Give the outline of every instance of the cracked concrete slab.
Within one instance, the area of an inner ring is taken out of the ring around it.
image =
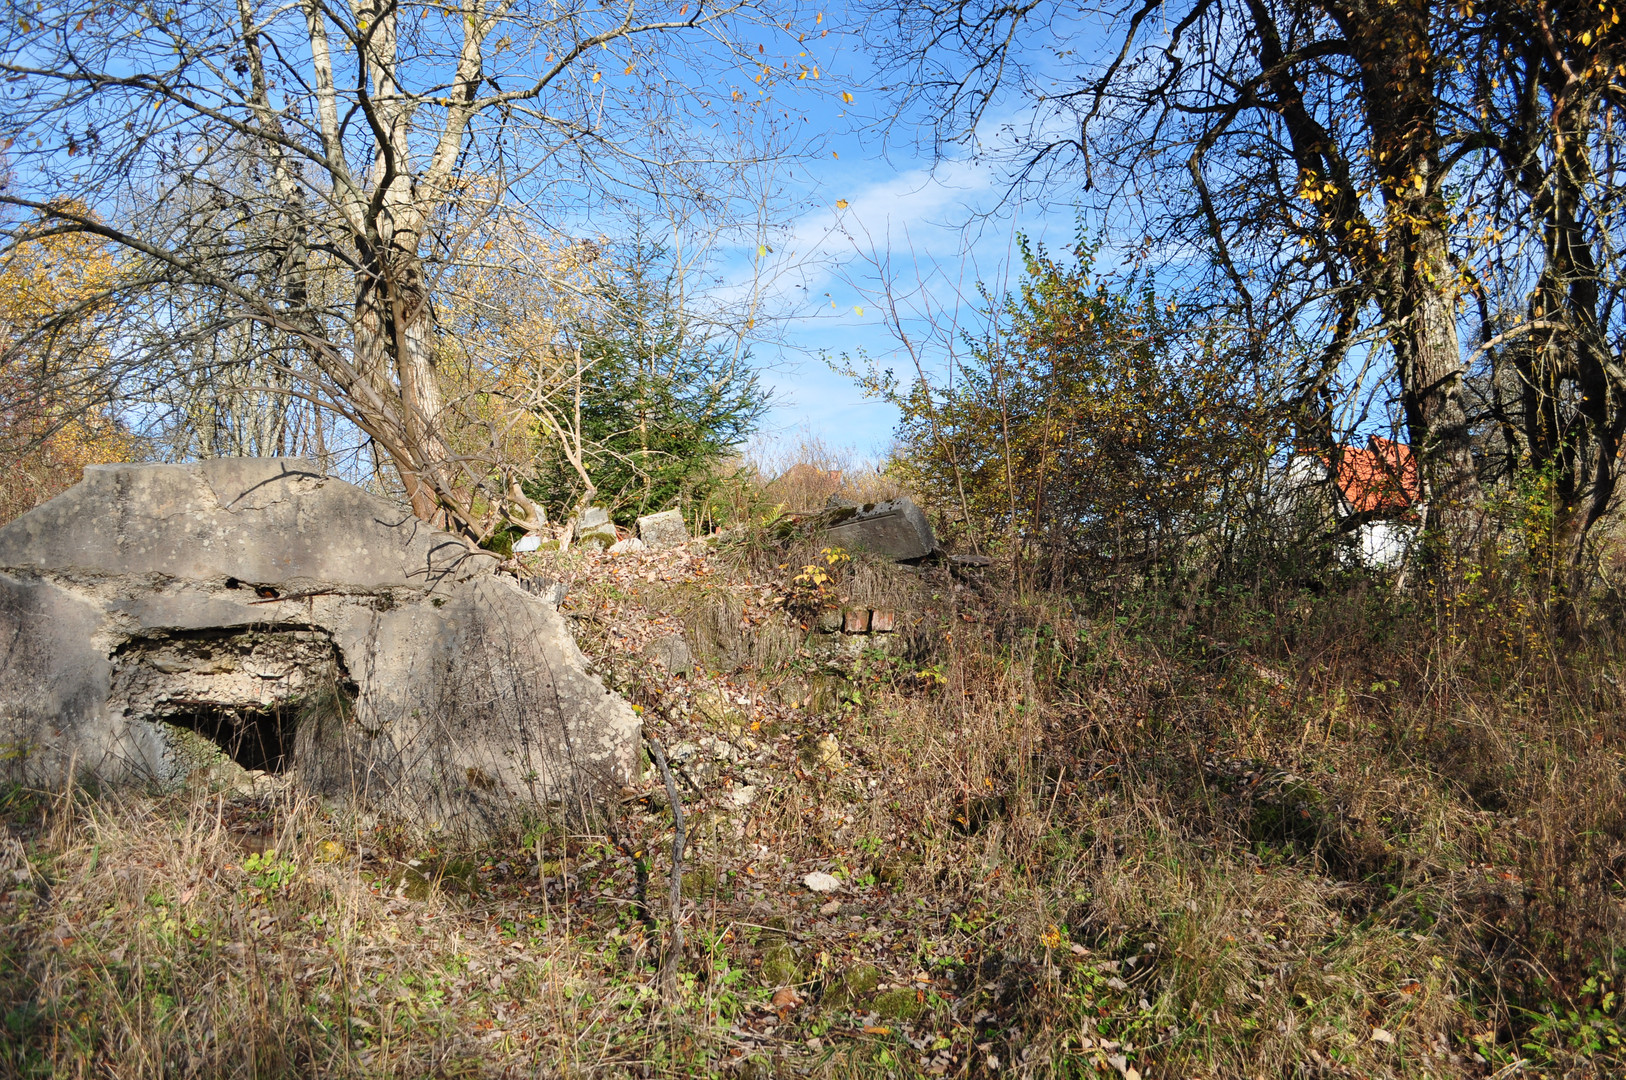
[[[416,520],[408,511],[294,459],[227,459],[193,464],[96,466],[69,492],[0,528],[0,770],[35,783],[61,783],[71,774],[105,783],[179,783],[194,763],[179,748],[181,728],[213,738],[248,767],[283,770],[312,792],[431,830],[481,836],[551,806],[586,807],[635,776],[639,721],[627,704],[593,677],[555,607],[496,571],[496,559]]]

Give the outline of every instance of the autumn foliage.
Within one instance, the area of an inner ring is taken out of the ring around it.
[[[105,322],[96,302],[115,270],[106,246],[81,233],[51,237],[14,248],[0,265],[0,467],[0,522],[8,521],[77,483],[85,466],[130,459],[136,446],[128,431],[107,411],[93,376],[110,345]]]
[[[1116,284],[1095,274],[1089,250],[1068,261],[1032,249],[1025,251],[1026,274],[1016,294],[992,302],[990,328],[951,380],[935,388],[922,382],[897,399],[904,410],[899,468],[937,506],[961,508],[966,521],[985,524],[983,543],[1023,550],[1057,571],[1073,568],[1152,568],[1179,559],[1188,544],[1224,529],[1226,489],[1261,464],[1269,452],[1271,417],[1247,371],[1216,335],[1195,332],[1183,323],[1178,307],[1139,283]]]

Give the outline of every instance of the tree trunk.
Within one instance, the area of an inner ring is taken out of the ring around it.
[[[1412,234],[1403,248],[1402,280],[1394,317],[1399,326],[1396,345],[1403,406],[1410,442],[1420,456],[1430,528],[1458,552],[1473,540],[1483,502],[1463,395],[1463,368],[1457,325],[1456,273],[1449,263],[1443,230],[1431,225]],[[1404,207],[1399,213],[1414,221]]]
[[[416,516],[442,525],[454,490],[442,424],[444,403],[435,368],[432,313],[419,259],[413,254],[396,251],[371,260],[367,271],[358,276],[354,329],[356,359],[363,376],[384,396],[398,396],[403,427],[401,434],[406,458],[391,454]]]
[[[1378,295],[1394,352],[1408,436],[1421,464],[1429,531],[1460,555],[1472,544],[1483,502],[1463,398],[1463,364],[1457,327],[1458,283],[1447,245],[1450,213],[1443,197],[1436,73],[1439,62],[1431,41],[1429,0],[1330,4],[1328,10],[1340,24],[1359,66],[1385,211]]]

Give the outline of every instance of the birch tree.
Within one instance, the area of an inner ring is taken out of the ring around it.
[[[285,339],[300,362],[282,362],[288,392],[347,419],[385,453],[417,515],[479,536],[482,504],[496,502],[512,522],[534,525],[535,513],[482,455],[452,452],[437,358],[435,302],[439,276],[465,236],[499,212],[522,215],[541,231],[593,234],[641,199],[690,200],[715,223],[726,223],[740,204],[746,162],[778,153],[767,118],[767,86],[808,69],[772,60],[762,43],[780,40],[795,24],[746,0],[594,3],[587,0],[323,0],[150,3],[116,0],[110,3],[12,4],[0,48],[0,129],[11,169],[0,195],[7,246],[62,233],[93,234],[122,251],[125,289],[208,297],[208,303],[172,305],[145,349],[155,359],[174,339],[197,340],[247,323]]]

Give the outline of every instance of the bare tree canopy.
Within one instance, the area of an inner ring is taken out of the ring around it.
[[[444,383],[437,373],[437,294],[495,256],[491,233],[589,239],[615,229],[634,211],[671,210],[691,227],[718,228],[765,213],[761,166],[781,153],[763,91],[787,73],[762,48],[793,25],[746,2],[599,3],[471,0],[449,3],[382,0],[208,3],[185,0],[177,4],[11,5],[0,49],[0,131],[8,166],[0,196],[6,252],[54,234],[77,233],[105,240],[120,262],[118,281],[81,305],[113,304],[134,315],[112,363],[97,373],[103,398],[130,392],[133,378],[177,377],[212,378],[212,394],[293,396],[348,419],[391,461],[417,514],[480,535],[496,505],[505,520],[534,525],[538,512],[495,456],[452,445]],[[228,386],[213,374],[223,353],[254,359],[253,376]],[[250,443],[275,447],[281,437],[275,425],[254,430]]]
[[[1303,440],[1331,444],[1336,405],[1375,372],[1385,375],[1411,443],[1422,451],[1433,531],[1459,549],[1472,538],[1488,481],[1509,466],[1555,477],[1572,559],[1613,496],[1626,396],[1620,285],[1619,13],[1613,6],[1530,1],[1503,5],[1227,0],[1112,5],[934,0],[873,6],[872,36],[892,89],[941,153],[961,143],[1008,159],[1019,187],[1081,202],[1115,241],[1239,335],[1258,364],[1287,362]]]

